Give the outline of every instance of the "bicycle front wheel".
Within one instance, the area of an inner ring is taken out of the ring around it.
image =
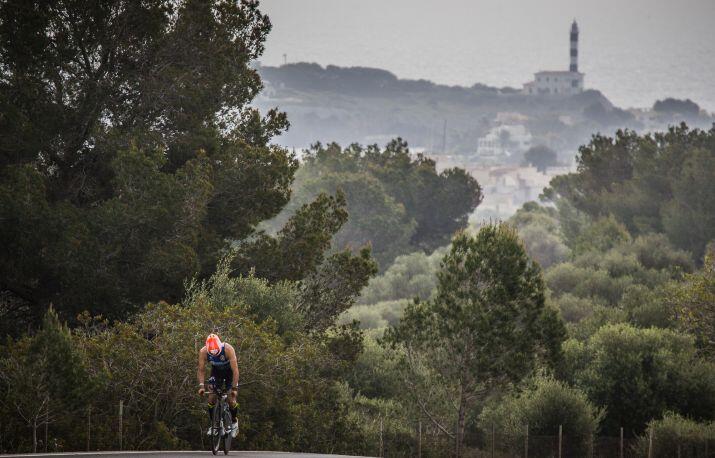
[[[212,428],[211,434],[211,438],[212,450],[213,455],[217,455],[220,447],[221,441],[221,412],[220,410],[221,402],[217,401],[215,406],[213,407],[212,414],[211,428]]]
[[[232,436],[231,432],[227,432],[224,437],[223,448],[224,455],[228,455],[231,445]],[[226,407],[223,411],[223,416],[224,420],[223,422],[226,427],[226,429],[231,428],[233,424],[230,412]]]

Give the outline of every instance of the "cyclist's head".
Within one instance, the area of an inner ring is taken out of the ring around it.
[[[219,354],[221,351],[222,344],[220,339],[217,335],[212,333],[207,337],[206,342],[206,346],[208,353],[214,356]]]

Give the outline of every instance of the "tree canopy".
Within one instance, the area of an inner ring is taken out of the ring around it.
[[[506,225],[484,226],[474,237],[462,233],[456,236],[449,251],[442,260],[435,299],[410,305],[399,324],[388,331],[386,339],[394,345],[403,345],[407,355],[406,363],[414,371],[419,360],[435,373],[440,385],[451,388],[455,417],[453,434],[456,455],[460,456],[466,420],[476,401],[500,384],[518,381],[533,370],[538,361],[554,365],[560,360],[560,345],[565,336],[563,325],[554,311],[545,307],[544,286],[539,267],[529,259],[514,230]],[[428,409],[415,386],[417,377],[407,384],[424,410]]]
[[[235,241],[248,240],[242,260],[261,248],[263,256],[241,266],[272,270],[274,279],[299,279],[316,270],[333,234],[345,223],[344,200],[308,202],[275,242],[266,236],[255,237],[258,223],[277,214],[290,199],[292,179],[298,164],[289,152],[269,143],[272,137],[287,127],[285,115],[273,110],[262,116],[248,104],[263,86],[250,62],[261,54],[270,23],[254,2],[152,1],[136,4],[116,0],[89,5],[61,0],[47,4],[10,1],[0,5],[0,68],[0,104],[3,114],[0,120],[0,288],[4,291],[2,313],[35,324],[50,302],[60,314],[70,318],[83,310],[119,318],[150,300],[178,301],[186,278],[209,275],[222,253]],[[286,264],[310,252],[314,261],[297,267]],[[266,252],[281,249],[281,257]]]
[[[438,172],[435,161],[419,154],[413,156],[404,140],[397,138],[381,149],[376,145],[363,146],[354,144],[344,148],[334,143],[326,145],[318,144],[304,152],[303,164],[297,174],[295,196],[288,209],[276,222],[280,224],[292,211],[290,206],[295,207],[309,201],[321,192],[335,193],[338,189],[344,193],[350,218],[337,235],[335,242],[340,247],[347,245],[356,246],[369,242],[382,269],[387,268],[397,256],[417,250],[430,251],[447,244],[455,232],[466,227],[469,216],[482,200],[482,192],[476,180],[463,170],[456,168]]]
[[[634,235],[654,232],[666,234],[677,247],[690,251],[696,259],[701,259],[707,243],[715,237],[715,207],[711,204],[715,199],[715,127],[708,131],[692,129],[683,124],[666,132],[640,136],[632,131],[618,131],[613,138],[600,135],[594,136],[591,142],[579,149],[577,173],[554,177],[548,196],[558,196],[566,200],[577,209],[595,218],[613,216]]]

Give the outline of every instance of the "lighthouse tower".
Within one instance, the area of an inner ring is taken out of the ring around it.
[[[570,64],[569,71],[576,73],[578,72],[578,41],[579,31],[578,26],[576,20],[574,20],[571,27],[570,36]]]
[[[544,96],[569,96],[583,92],[584,74],[579,72],[578,65],[578,47],[579,29],[575,18],[570,28],[570,61],[569,70],[547,71],[540,71],[534,74],[534,80],[524,84],[522,94]]]

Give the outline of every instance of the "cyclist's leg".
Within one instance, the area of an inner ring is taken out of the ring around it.
[[[226,371],[224,376],[226,381],[226,386],[230,389],[228,398],[229,404],[229,410],[231,414],[232,422],[236,423],[237,413],[237,393],[231,389],[233,385],[233,375],[232,370],[229,366]]]
[[[209,422],[211,423],[213,419],[213,409],[216,403],[217,399],[214,393],[210,392],[208,395],[208,399],[207,410],[209,418]],[[210,377],[217,381],[219,384],[216,371],[217,372],[215,367],[212,367]]]
[[[216,396],[213,394],[209,394],[208,397],[207,410],[209,418],[210,423],[211,422],[213,418],[213,410],[216,403]]]
[[[233,389],[230,393],[229,398],[229,410],[231,414],[232,420],[235,423],[237,420],[237,411],[238,407],[237,400],[237,394]]]

